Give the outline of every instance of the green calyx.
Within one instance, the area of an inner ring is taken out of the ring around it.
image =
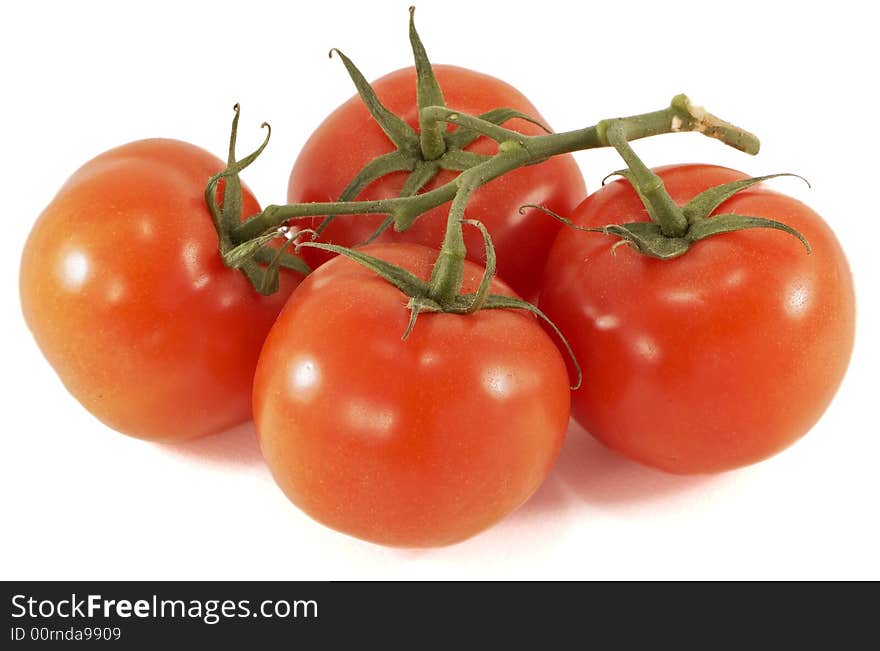
[[[233,232],[241,225],[242,199],[242,189],[239,173],[253,162],[262,153],[269,141],[271,129],[267,122],[262,125],[267,131],[264,141],[253,153],[238,161],[235,154],[240,107],[235,104],[228,154],[227,167],[210,178],[205,188],[205,200],[218,234],[220,254],[225,266],[242,271],[260,294],[270,295],[278,291],[280,269],[285,268],[307,275],[311,270],[304,261],[286,251],[291,241],[287,240],[280,248],[268,247],[270,241],[288,232],[286,227],[239,244],[234,243]],[[222,190],[222,201],[218,204],[218,188]]]
[[[555,324],[535,306],[518,298],[490,293],[491,284],[496,268],[496,255],[489,232],[481,222],[468,219],[460,223],[480,229],[486,250],[486,263],[484,273],[476,292],[470,293],[457,293],[447,298],[436,298],[432,296],[431,283],[423,280],[405,269],[358,250],[331,244],[305,241],[298,244],[296,248],[312,247],[342,255],[365,267],[397,288],[409,299],[406,306],[410,313],[410,320],[402,336],[405,341],[412,331],[420,314],[437,312],[465,315],[481,310],[494,309],[518,309],[530,312],[548,325],[562,343],[573,364],[576,376],[572,389],[580,388],[582,380],[582,372],[569,343]]]
[[[469,152],[465,149],[483,134],[464,126],[453,132],[447,131],[447,121],[425,109],[431,107],[446,108],[442,91],[415,26],[414,18],[415,8],[410,6],[409,36],[416,72],[417,106],[419,110],[419,132],[415,131],[411,126],[384,106],[362,73],[347,56],[335,48],[330,51],[330,56],[337,55],[343,63],[361,99],[373,118],[395,147],[395,151],[376,158],[361,169],[343,190],[338,199],[339,202],[351,202],[371,183],[393,172],[409,172],[399,198],[415,197],[441,170],[462,172],[484,163],[492,157]],[[534,118],[510,108],[498,108],[478,116],[482,120],[497,126],[517,117],[538,124]],[[388,218],[367,241],[372,241],[393,225],[397,227],[406,221]],[[327,215],[316,230],[319,235],[339,214]]]
[[[610,225],[593,230],[616,236],[643,254],[660,259],[673,259],[684,254],[697,242],[716,235],[754,228],[774,229],[787,233],[797,238],[805,247],[807,254],[811,252],[810,244],[800,232],[784,223],[766,218],[728,213],[718,214],[710,217],[713,210],[724,201],[738,192],[766,180],[782,176],[797,176],[783,173],[751,178],[713,187],[699,194],[683,207],[675,209],[685,218],[686,228],[680,236],[669,236],[665,234],[658,216],[659,212],[643,194],[637,189],[652,219],[650,222],[634,222]],[[618,173],[636,187],[632,174],[627,170]]]
[[[694,243],[719,234],[754,228],[775,229],[789,234],[800,240],[809,255],[812,249],[805,237],[795,229],[783,223],[766,218],[728,213],[711,216],[715,209],[737,193],[763,181],[781,176],[798,176],[785,173],[756,177],[712,187],[697,195],[684,206],[679,206],[669,195],[661,179],[640,160],[627,140],[623,125],[618,121],[613,121],[605,127],[603,136],[618,152],[629,167],[614,173],[625,178],[634,188],[650,216],[651,221],[614,224],[592,230],[615,236],[643,254],[660,259],[673,259],[686,253]],[[728,130],[732,127],[715,119],[712,126],[703,125],[695,130],[705,132],[712,128]],[[682,95],[673,100],[672,106],[687,100]],[[747,139],[737,140],[738,144],[745,144]]]

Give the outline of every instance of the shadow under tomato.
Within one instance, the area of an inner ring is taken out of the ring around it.
[[[404,561],[416,561],[427,557],[444,556],[447,549],[465,549],[477,556],[498,554],[498,541],[502,539],[506,554],[531,553],[535,545],[561,537],[574,520],[578,520],[589,507],[622,511],[654,501],[674,500],[705,488],[717,480],[719,476],[677,476],[637,464],[599,443],[573,422],[569,428],[564,446],[556,463],[545,482],[528,501],[508,517],[475,537],[451,546],[432,549],[394,549],[393,556]]]
[[[585,502],[601,507],[624,507],[638,503],[667,499],[703,488],[714,481],[716,477],[706,475],[694,476],[680,476],[667,473],[637,464],[605,446],[593,438],[577,425],[572,423],[567,434],[565,443],[555,466],[542,486],[528,502],[516,512],[513,517],[543,516],[550,512],[563,511],[571,507],[573,502]]]
[[[247,422],[220,433],[183,442],[160,444],[165,449],[188,457],[192,457],[222,465],[235,465],[251,467],[263,464],[263,458],[259,446],[253,422]]]

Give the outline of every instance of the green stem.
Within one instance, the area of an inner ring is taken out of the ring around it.
[[[694,105],[686,95],[680,94],[672,99],[670,107],[674,112],[677,119],[673,119],[672,128],[673,132],[684,131],[698,132],[710,137],[718,139],[730,146],[746,153],[753,155],[757,154],[760,148],[759,139],[753,134],[715,116],[699,106]]]
[[[461,289],[466,251],[463,235],[464,210],[473,192],[489,181],[507,172],[522,166],[529,158],[529,153],[521,144],[505,140],[499,148],[499,153],[488,161],[462,173],[456,180],[458,188],[450,208],[444,240],[430,279],[428,297],[442,305],[449,305]]]
[[[416,197],[400,197],[370,201],[318,202],[283,205],[267,205],[263,211],[243,222],[232,232],[233,239],[238,243],[244,242],[283,225],[292,220],[327,215],[378,214],[394,214],[398,208],[419,203],[413,200],[423,196],[428,197],[427,193]],[[446,201],[452,198],[452,191]],[[445,201],[438,201],[437,206]],[[430,209],[432,205],[424,209]]]
[[[429,119],[461,125],[499,141],[499,153],[463,172],[459,177],[436,189],[410,197],[399,197],[373,201],[361,201],[295,204],[285,206],[271,205],[236,228],[231,234],[234,241],[240,243],[278,227],[293,219],[322,215],[387,214],[393,216],[396,230],[406,230],[419,215],[452,200],[461,189],[475,182],[482,185],[518,167],[539,162],[552,156],[578,151],[610,146],[608,130],[611,126],[622,131],[626,142],[661,134],[693,130],[750,153],[756,152],[759,145],[755,136],[729,124],[694,106],[683,96],[677,96],[667,109],[604,121],[590,127],[561,133],[527,136],[504,128],[485,120],[443,107],[433,106],[424,109]],[[450,246],[457,247],[457,237],[449,234]]]
[[[649,209],[652,220],[656,222],[664,236],[672,238],[682,237],[688,230],[688,221],[682,210],[669,196],[661,179],[648,168],[636,154],[626,139],[625,129],[619,121],[613,121],[606,129],[605,136],[609,143],[614,146],[629,168],[628,178]]]
[[[460,186],[450,208],[446,231],[439,255],[433,267],[428,290],[428,297],[442,305],[448,305],[460,291],[463,279],[464,263],[467,252],[463,236],[463,229],[464,209],[476,186]]]

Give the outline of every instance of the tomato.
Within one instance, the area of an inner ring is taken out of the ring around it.
[[[572,394],[572,415],[591,435],[636,461],[675,473],[712,473],[753,463],[779,452],[807,432],[826,409],[843,377],[852,350],[854,331],[854,292],[849,267],[838,241],[821,217],[799,201],[756,185],[726,201],[714,213],[736,213],[778,220],[800,231],[813,247],[810,255],[795,237],[775,230],[756,229],[718,235],[699,242],[681,257],[666,261],[647,257],[624,245],[611,252],[613,240],[603,234],[561,231],[549,257],[540,306],[568,338],[584,369],[585,384]],[[645,209],[628,183],[618,179],[586,199],[573,213],[574,222],[585,227],[648,220]],[[673,199],[681,204],[711,186],[746,178],[742,173],[711,165],[681,165],[656,169]]]
[[[518,208],[524,204],[540,204],[557,212],[568,214],[586,193],[583,178],[573,158],[567,155],[555,157],[541,164],[517,169],[479,188],[468,204],[466,217],[483,221],[492,235],[498,258],[498,273],[519,294],[531,300],[537,293],[546,256],[560,227],[558,222],[531,209],[520,215]],[[375,157],[393,151],[394,147],[364,106],[359,97],[355,96],[335,110],[315,131],[297,158],[289,179],[288,200],[292,202],[334,201],[357,173]],[[458,67],[437,65],[434,70],[448,107],[475,115],[500,107],[512,108],[542,121],[534,106],[517,90],[496,78]],[[379,98],[387,108],[418,130],[415,68],[406,68],[392,73],[376,81],[373,86]],[[439,248],[445,232],[449,203],[426,213],[402,234],[389,229],[377,241],[411,242]],[[380,215],[339,216],[325,231],[321,240],[347,246],[363,243],[386,218]],[[366,188],[357,199],[378,199],[400,195],[407,173],[397,172],[378,179]],[[479,233],[468,228],[465,237],[470,259],[481,262],[483,247]],[[544,134],[539,126],[514,118],[506,126],[528,135]],[[495,154],[498,145],[481,137],[466,149],[484,154]],[[312,248],[303,255],[313,268],[329,258],[328,254]],[[450,181],[457,173],[442,170],[424,189],[429,190]],[[304,223],[313,229],[320,222],[319,218]]]
[[[280,292],[265,298],[256,293],[241,272],[225,267],[218,253],[218,238],[203,196],[208,178],[226,166],[219,159],[193,145],[173,140],[152,139],[127,144],[104,153],[84,165],[67,181],[36,222],[24,249],[20,275],[20,295],[25,318],[40,348],[69,391],[93,414],[114,429],[140,438],[162,440],[182,439],[219,431],[251,418],[250,393],[255,365],[265,336],[300,276],[282,272]],[[249,190],[243,189],[243,211],[247,216],[260,210]]]
[[[559,451],[569,417],[569,381],[564,362],[553,342],[530,313],[513,310],[485,310],[469,315],[422,313],[407,340],[400,340],[410,318],[406,297],[393,286],[351,260],[339,257],[318,268],[299,286],[270,332],[258,363],[254,387],[254,415],[262,452],[279,485],[295,505],[327,526],[370,541],[393,546],[436,546],[460,541],[488,527],[521,505],[542,483]],[[414,244],[375,244],[361,249],[427,279],[437,252]],[[464,291],[475,291],[483,270],[476,264],[466,263]],[[492,292],[512,295],[512,291],[496,279]]]

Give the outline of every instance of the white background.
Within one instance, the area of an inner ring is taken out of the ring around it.
[[[68,395],[32,341],[20,315],[16,285],[20,250],[32,223],[69,174],[90,157],[126,141],[157,136],[184,139],[223,155],[233,103],[242,103],[241,152],[260,142],[262,120],[273,123],[273,141],[245,178],[263,203],[283,202],[290,168],[303,142],[326,114],[354,92],[339,61],[326,58],[329,47],[341,47],[371,79],[409,64],[406,2],[220,2],[13,3],[5,7],[0,26],[3,230],[2,293],[3,426],[0,459],[0,577],[5,578],[185,579],[660,578],[880,578],[878,519],[880,440],[876,419],[878,344],[878,166],[877,37],[867,3],[651,2],[610,3],[421,1],[417,15],[421,34],[433,61],[459,64],[501,77],[523,90],[557,130],[587,126],[602,118],[660,109],[678,92],[762,136],[763,152],[754,159],[694,134],[668,135],[635,145],[648,164],[711,161],[758,174],[794,170],[813,181],[812,191],[790,178],[772,184],[808,202],[834,226],[851,260],[859,301],[857,344],[849,373],[831,408],[808,436],[779,457],[743,470],[705,478],[679,478],[643,469],[601,448],[581,431],[573,429],[551,478],[525,507],[494,528],[458,546],[426,551],[391,550],[348,538],[312,522],[284,498],[262,463],[251,425],[186,445],[162,446],[129,439],[105,428]],[[590,189],[621,164],[612,151],[578,154]]]

